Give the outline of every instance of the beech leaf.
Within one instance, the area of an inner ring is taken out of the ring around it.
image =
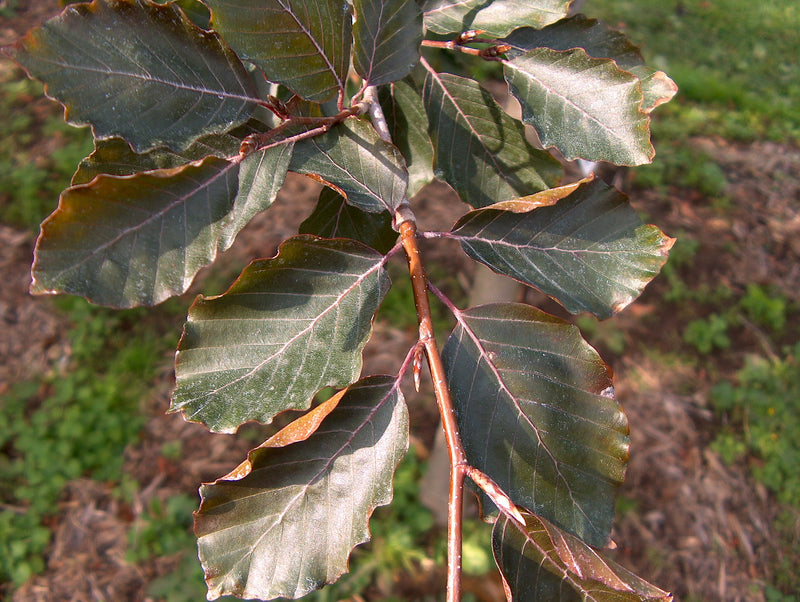
[[[530,509],[595,546],[607,544],[614,515],[615,493],[625,474],[629,444],[627,419],[613,396],[610,369],[580,335],[575,326],[521,303],[478,306],[457,314],[458,323],[443,349],[442,357],[456,412],[459,429],[469,463],[485,473],[519,506]],[[484,514],[489,514],[493,505],[483,496]]]
[[[347,558],[354,547],[369,539],[368,520],[375,507],[391,502],[393,472],[408,449],[408,412],[394,377],[372,376],[353,384],[332,404],[324,408],[320,425],[316,416],[302,424],[293,424],[250,453],[247,461],[231,474],[201,488],[202,503],[194,521],[210,600],[229,594],[245,598],[270,599],[280,597],[297,598],[336,580],[347,570]]]
[[[428,120],[421,96],[409,79],[392,83],[379,89],[379,100],[382,106],[393,141],[406,159],[409,176],[408,196],[412,197],[424,186],[434,180],[435,176],[433,169],[433,148],[428,130]]]
[[[203,0],[211,10],[213,26],[243,59],[251,61],[261,68],[269,81],[283,84],[305,99],[320,102],[326,101],[344,90],[349,65],[352,42],[352,18],[348,5],[341,0],[240,0],[234,3],[227,0]]]
[[[576,48],[583,48],[589,57],[612,59],[620,68],[633,74],[640,80],[644,97],[642,109],[645,113],[670,100],[677,93],[677,85],[661,71],[647,67],[637,47],[621,32],[611,28],[603,22],[579,14],[548,26],[540,30],[532,28],[521,28],[511,33],[503,42],[513,47],[505,54],[510,59],[540,47],[547,47],[555,50],[564,51]]]
[[[385,254],[393,247],[399,234],[392,228],[392,216],[387,212],[376,214],[363,211],[347,203],[343,197],[330,188],[324,187],[321,192],[316,206],[313,212],[299,227],[299,233],[310,234],[326,238],[347,238],[359,241]]]
[[[578,538],[562,530],[543,518],[527,512],[521,512],[526,524],[520,524],[503,516],[495,524],[493,531],[493,552],[507,589],[509,602],[535,600],[567,602],[589,601],[594,602],[668,602],[673,599],[670,594],[645,581],[589,546]]]
[[[156,304],[187,289],[198,271],[216,258],[220,238],[226,226],[238,188],[238,164],[214,157],[180,167],[124,177],[100,175],[88,184],[70,187],[62,193],[58,209],[43,223],[35,251],[31,289],[32,294],[66,292],[83,296],[95,303],[118,307]]]
[[[363,78],[365,85],[380,85],[399,80],[407,76],[419,60],[419,48],[423,36],[422,13],[417,3],[404,0],[355,0],[356,21],[354,27],[355,42],[354,57],[354,66],[358,74]]]
[[[371,125],[355,117],[351,117],[324,134],[298,142],[295,146],[289,169],[312,177],[331,187],[344,196],[351,205],[368,212],[394,211],[405,198],[408,182],[408,174],[404,160],[397,148],[381,139]]]
[[[655,226],[643,224],[623,193],[597,179],[552,190],[515,201],[509,201],[468,213],[457,222],[451,236],[459,240],[467,254],[494,270],[537,288],[559,301],[570,312],[590,311],[602,319],[608,318],[630,304],[656,275],[664,264],[674,240],[666,236]],[[562,189],[566,195],[559,200],[553,194]],[[543,206],[536,207],[536,199],[544,197]],[[518,213],[514,205],[521,205]]]
[[[244,421],[253,420],[269,423],[276,414],[291,409],[307,409],[314,394],[326,386],[343,387],[357,379],[361,368],[361,351],[371,333],[372,318],[390,285],[383,263],[383,256],[358,242],[344,239],[329,240],[304,235],[285,240],[275,258],[253,261],[242,273],[227,292],[217,297],[199,298],[190,309],[176,357],[176,389],[173,395],[171,411],[181,410],[188,420],[203,422],[209,429],[219,432],[234,432]]]
[[[567,14],[571,0],[427,0],[424,5],[424,22],[427,29],[439,34],[458,33],[472,29],[484,31],[488,37],[501,37],[509,34],[512,30],[525,26],[539,28],[564,18]]]
[[[524,123],[534,126],[544,146],[555,146],[569,159],[581,158],[594,161],[605,161],[618,165],[638,165],[652,162],[654,151],[649,138],[649,119],[642,109],[643,95],[639,79],[634,75],[619,68],[612,60],[591,58],[582,48],[560,51],[547,48],[537,48],[504,62],[504,73],[512,93],[521,103]]]
[[[71,4],[59,15],[32,31],[11,50],[11,54],[31,75],[43,81],[48,94],[66,106],[66,120],[76,125],[91,124],[96,138],[123,137],[138,153],[164,145],[177,151],[184,149],[202,135],[227,130],[246,121],[257,105],[258,99],[249,75],[235,54],[215,33],[204,31],[192,24],[178,8],[170,4],[159,5],[146,0],[96,0],[91,3]]]
[[[477,208],[493,203],[537,192],[550,187],[561,176],[561,169],[557,161],[548,154],[531,146],[526,139],[523,125],[507,115],[489,93],[473,80],[445,73],[441,74],[429,70],[425,80],[423,98],[430,125],[431,138],[434,146],[436,170],[456,191],[464,202]]]

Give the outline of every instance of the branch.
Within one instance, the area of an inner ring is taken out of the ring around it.
[[[448,549],[447,602],[458,602],[461,597],[461,566],[464,482],[468,467],[465,453],[459,436],[454,406],[448,389],[443,362],[435,340],[426,279],[419,248],[416,221],[413,211],[406,200],[396,209],[394,222],[401,235],[401,242],[407,257],[419,327],[419,342],[425,349],[449,454],[450,472],[448,511]],[[367,110],[378,133],[385,140],[391,143],[391,135],[374,87],[368,87],[364,93],[364,101],[368,106]]]

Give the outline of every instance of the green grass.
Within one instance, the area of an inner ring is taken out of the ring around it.
[[[800,21],[800,4],[795,0],[773,0],[769,2],[754,2],[750,0],[684,0],[680,2],[665,2],[661,0],[594,0],[587,5],[587,13],[603,19],[613,26],[623,25],[633,41],[641,46],[645,58],[650,64],[667,72],[680,87],[678,102],[658,110],[667,134],[692,135],[720,135],[734,139],[766,138],[783,142],[797,142],[800,138],[800,64],[796,59]]]

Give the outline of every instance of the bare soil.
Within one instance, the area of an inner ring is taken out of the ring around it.
[[[676,350],[691,353],[679,339],[686,317],[662,301],[665,284],[657,279],[635,305],[614,320],[626,339],[626,353],[620,358],[599,346],[614,368],[617,395],[629,416],[632,441],[631,459],[622,495],[632,509],[622,513],[615,528],[616,559],[682,600],[727,601],[762,601],[761,584],[771,582],[777,554],[773,529],[776,510],[770,495],[751,479],[745,466],[728,466],[707,446],[719,426],[707,403],[712,382],[732,375],[746,353],[763,351],[764,340],[755,332],[743,333],[721,368],[710,374],[703,362],[665,363],[651,350]],[[126,531],[152,498],[195,492],[198,484],[226,473],[244,457],[249,446],[237,438],[209,434],[201,427],[166,413],[172,370],[167,364],[148,406],[150,419],[139,443],[126,451],[126,471],[142,485],[132,506],[112,497],[110,486],[82,480],[69,486],[53,525],[54,539],[48,554],[47,570],[15,593],[14,601],[146,600],[147,583],[174,570],[177,558],[161,558],[136,566],[125,561]],[[682,231],[700,242],[700,251],[683,276],[689,285],[725,283],[739,291],[751,282],[770,283],[800,303],[800,152],[794,148],[761,142],[746,146],[704,138],[695,142],[718,160],[728,176],[730,207],[721,212],[695,191],[674,189],[667,194],[635,192],[632,201],[669,235]],[[0,394],[14,383],[48,371],[66,355],[65,326],[46,299],[27,294],[33,239],[28,233],[0,225]],[[297,231],[297,226],[311,210],[319,185],[299,176],[290,178],[277,203],[248,227],[215,269],[234,276],[252,258],[273,256],[279,242]],[[366,370],[392,373],[414,341],[414,334],[379,322],[365,356]],[[440,200],[454,197],[445,185],[435,185],[415,200],[425,228],[447,228],[464,209],[455,201],[438,210]],[[438,426],[428,384],[411,401],[415,440],[423,451],[429,450]],[[22,2],[14,20],[0,22],[0,44],[9,42],[53,12],[55,2]],[[414,600],[442,580],[440,571],[423,567],[399,595]],[[432,248],[429,259],[444,262],[452,272],[465,267],[457,252]],[[483,600],[500,599],[501,591],[490,582],[469,586]],[[177,461],[162,457],[162,444],[180,439],[184,455]],[[545,300],[545,309],[564,315],[560,308]],[[789,560],[800,571],[800,559]]]

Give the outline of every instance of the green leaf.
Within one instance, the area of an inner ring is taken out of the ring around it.
[[[98,175],[102,174],[122,176],[160,169],[179,167],[193,161],[201,160],[209,156],[224,158],[234,157],[238,154],[241,143],[247,135],[266,131],[267,125],[252,119],[246,123],[226,133],[211,134],[198,139],[189,147],[182,151],[173,151],[163,147],[141,154],[135,153],[127,142],[119,138],[114,138],[95,141],[95,148],[90,156],[82,160],[72,178],[71,185],[86,184]]]
[[[524,526],[503,516],[495,523],[492,540],[495,559],[510,595],[509,602],[534,600],[566,602],[590,601],[597,602],[637,602],[650,601],[670,602],[672,596],[640,578],[592,548],[578,538],[561,530],[541,517],[523,511]]]
[[[363,243],[377,250],[383,254],[387,253],[395,244],[398,234],[392,227],[392,216],[386,212],[378,214],[365,212],[348,204],[343,197],[331,189],[326,187],[321,190],[318,202],[313,212],[299,227],[299,233],[311,234],[326,238],[350,238]]]
[[[528,210],[528,205],[537,199],[538,195],[471,212],[462,217],[455,225],[452,236],[460,241],[467,254],[494,270],[537,288],[559,301],[570,312],[590,311],[604,320],[630,304],[657,274],[665,262],[674,240],[665,236],[657,227],[643,224],[623,193],[597,179],[562,189],[565,197],[551,205]],[[553,190],[540,196],[554,195]]]
[[[408,174],[404,160],[397,148],[381,139],[369,123],[352,116],[326,133],[297,143],[290,165],[290,171],[306,174],[333,188],[343,195],[351,205],[368,212],[394,211],[405,198],[408,181]]]
[[[594,545],[606,545],[612,526],[616,490],[624,477],[629,445],[627,419],[612,395],[611,370],[581,337],[577,327],[524,304],[499,304],[476,307],[457,314],[458,323],[443,349],[442,357],[455,406],[460,432],[469,463],[489,475],[516,504],[539,514]],[[484,514],[492,504],[484,497]]]
[[[182,410],[188,420],[203,422],[212,431],[233,432],[245,421],[254,420],[269,423],[275,415],[289,409],[307,409],[314,394],[326,386],[341,387],[353,382],[360,374],[362,349],[371,333],[371,320],[390,285],[381,254],[357,242],[344,239],[326,240],[304,235],[289,239],[282,244],[276,257],[252,262],[226,293],[216,297],[198,299],[191,307],[176,357],[176,389],[173,395],[171,411]]]
[[[677,86],[663,72],[657,71],[646,66],[638,48],[622,33],[595,19],[591,19],[579,14],[548,26],[543,29],[523,28],[512,32],[503,42],[513,47],[505,54],[509,58],[514,58],[539,47],[546,47],[560,51],[583,48],[590,57],[612,59],[620,68],[633,74],[640,80],[644,96],[643,111],[647,113],[657,106],[670,100],[677,91]]]
[[[486,90],[473,80],[445,73],[441,74],[429,69],[424,85],[423,100],[430,124],[430,132],[434,147],[436,168],[464,201],[475,208],[548,189],[561,175],[560,165],[548,154],[533,147],[527,142],[523,125],[508,116]]]
[[[258,102],[252,81],[238,58],[216,34],[199,30],[173,5],[157,5],[145,0],[96,0],[92,3],[71,4],[59,15],[33,31],[17,44],[11,55],[31,74],[45,83],[47,93],[64,104],[68,121],[77,125],[91,124],[96,138],[123,137],[138,153],[164,145],[177,151],[184,149],[202,135],[227,130],[246,121]]]
[[[655,152],[649,140],[649,119],[642,109],[643,97],[639,79],[634,75],[622,70],[611,60],[590,58],[583,49],[558,51],[547,48],[538,48],[510,60],[504,61],[504,73],[512,93],[521,102],[524,122],[534,126],[544,146],[555,146],[569,159],[581,158],[594,161],[605,161],[618,165],[637,165],[651,162]]]
[[[409,177],[408,196],[412,197],[423,187],[435,179],[433,168],[433,148],[428,131],[428,120],[421,97],[411,81],[407,79],[379,88],[379,100],[382,106],[393,141],[407,161]]]
[[[98,304],[122,307],[156,304],[187,289],[196,273],[216,257],[220,237],[225,228],[237,190],[239,164],[212,157],[203,161],[176,168],[155,171],[128,177],[100,175],[89,184],[71,187],[62,193],[58,209],[43,223],[35,252],[31,289],[33,293],[66,292],[81,295]]]
[[[200,487],[202,502],[195,519],[195,528],[211,600],[229,594],[247,598],[269,599],[280,597],[297,598],[336,580],[346,571],[349,553],[357,545],[369,539],[368,520],[374,508],[391,502],[393,472],[408,449],[408,412],[395,379],[387,376],[374,376],[359,381],[347,389],[337,404],[309,437],[301,425],[300,441],[287,444],[282,440],[295,441],[297,434],[278,435],[250,453],[246,463],[213,484]]]
[[[437,34],[459,33],[470,29],[481,30],[489,37],[500,37],[508,35],[512,30],[526,26],[540,28],[566,17],[571,0],[427,0],[424,5],[424,24],[427,29]]]
[[[284,84],[302,97],[317,102],[323,102],[344,91],[349,64],[352,41],[352,18],[348,5],[340,0],[243,0],[234,3],[224,0],[204,0],[211,10],[213,26],[242,58],[253,62],[261,68],[269,81]]]
[[[417,3],[404,0],[355,0],[356,20],[354,27],[355,43],[353,63],[357,73],[363,78],[366,85],[380,85],[399,80],[405,77],[419,60],[419,48],[423,36],[422,13]]]

